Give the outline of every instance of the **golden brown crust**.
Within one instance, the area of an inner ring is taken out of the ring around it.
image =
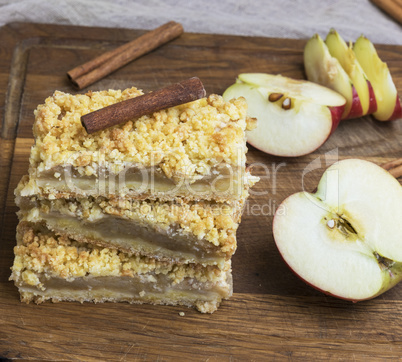
[[[123,170],[127,163],[135,164],[145,167],[156,166],[170,179],[177,183],[184,178],[193,182],[209,174],[211,167],[223,162],[229,165],[244,167],[246,147],[245,143],[246,115],[247,105],[245,99],[241,98],[225,102],[221,96],[215,95],[138,118],[121,125],[112,127],[90,135],[87,134],[80,121],[81,116],[98,109],[142,94],[138,89],[132,88],[121,91],[113,90],[87,93],[86,95],[72,95],[57,91],[37,108],[34,127],[35,145],[32,149],[30,163],[32,172],[36,169],[40,172],[48,170],[64,163],[72,164],[81,175],[96,175],[98,166],[103,163],[115,174]]]
[[[102,248],[88,244],[82,244],[66,237],[56,235],[48,230],[26,222],[21,222],[17,228],[17,245],[14,249],[15,256],[11,279],[16,281],[21,279],[28,285],[41,288],[40,281],[37,275],[44,274],[53,277],[58,277],[69,280],[86,276],[131,276],[150,273],[165,274],[174,284],[179,283],[185,278],[194,278],[202,282],[217,282],[225,277],[223,273],[230,269],[230,262],[226,263],[223,270],[216,266],[204,266],[197,264],[189,264],[179,265],[146,257],[136,256],[129,256],[114,249]]]

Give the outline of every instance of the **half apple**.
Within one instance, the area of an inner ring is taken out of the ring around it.
[[[395,285],[402,279],[402,188],[398,181],[382,168],[368,161],[353,159],[348,159],[334,164],[325,171],[319,183],[316,193],[299,192],[285,199],[276,212],[273,223],[273,233],[276,244],[284,260],[297,275],[309,284],[326,293],[341,298],[356,301],[369,299],[379,295]]]
[[[382,121],[393,120],[402,118],[402,108],[395,85],[393,81],[389,70],[387,64],[381,61],[373,44],[368,39],[363,36],[360,36],[355,43],[353,47],[353,50],[357,58],[373,87],[377,104],[377,110],[372,114],[376,119]]]
[[[345,108],[341,119],[358,118],[364,114],[361,102],[357,91],[351,79],[338,60],[330,54],[327,46],[319,35],[315,34],[307,43],[304,49],[304,64],[306,75],[308,80],[327,87],[334,90],[344,96],[346,100]]]
[[[247,133],[247,141],[253,146],[266,153],[279,156],[301,156],[312,152],[321,146],[328,138],[338,125],[345,106],[345,99],[339,94],[329,89],[308,81],[297,80],[281,76],[262,73],[245,73],[239,75],[237,81],[224,92],[223,99],[228,100],[242,96],[248,101],[248,116],[258,118],[257,128]]]

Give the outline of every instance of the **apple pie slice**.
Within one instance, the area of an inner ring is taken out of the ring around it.
[[[141,91],[133,88],[122,91],[110,91],[90,92],[84,95],[72,95],[57,91],[36,109],[34,128],[35,144],[31,151],[29,175],[31,184],[22,193],[26,196],[37,194],[53,195],[57,198],[97,196],[145,199],[172,200],[179,197],[185,200],[212,200],[229,203],[245,197],[248,188],[258,180],[247,173],[245,165],[247,149],[244,130],[255,126],[255,121],[246,117],[247,105],[243,97],[225,102],[221,96],[215,95],[153,113],[92,134],[87,134],[80,120],[81,116],[112,104],[141,95]]]
[[[192,202],[163,202],[152,200],[108,199],[101,196],[69,199],[49,199],[38,196],[22,197],[21,193],[29,178],[23,177],[16,190],[16,204],[20,207],[19,216],[21,220],[32,222],[41,223],[57,234],[73,238],[80,241],[95,244],[99,246],[116,248],[129,254],[142,255],[153,257],[159,260],[171,260],[177,263],[194,263],[223,265],[233,254],[236,249],[236,231],[240,221],[242,209],[242,202],[236,208],[227,204],[208,201]]]
[[[194,306],[201,312],[214,312],[222,300],[228,298],[232,292],[231,257],[236,249],[236,233],[249,188],[259,179],[250,175],[246,167],[246,146],[245,131],[255,126],[255,121],[246,117],[247,106],[244,97],[225,102],[221,96],[215,95],[139,117],[124,123],[88,135],[81,123],[81,116],[110,105],[141,95],[142,91],[132,88],[121,91],[88,92],[84,95],[72,95],[57,91],[36,109],[33,130],[36,144],[31,149],[29,175],[22,178],[15,192],[20,223],[17,229],[17,244],[11,278],[18,288],[23,301],[40,303],[46,300],[60,301],[127,302]]]
[[[17,245],[14,250],[15,258],[10,279],[14,281],[19,290],[22,301],[40,303],[45,301],[112,302],[144,303],[193,306],[203,313],[211,313],[215,311],[222,300],[228,298],[232,292],[232,283],[230,261],[226,262],[223,269],[216,266],[204,266],[197,264],[177,264],[140,256],[130,256],[114,249],[102,248],[90,244],[80,243],[64,236],[58,236],[41,225],[22,222],[17,227]]]

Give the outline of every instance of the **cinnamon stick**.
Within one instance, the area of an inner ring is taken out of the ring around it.
[[[395,20],[402,24],[402,0],[370,0]]]
[[[183,33],[183,28],[181,24],[171,21],[137,38],[132,41],[102,55],[67,72],[67,76],[78,89],[84,88],[111,73],[121,67],[132,61],[179,36]]]
[[[402,165],[399,166],[394,168],[390,170],[389,169],[390,174],[394,176],[396,178],[398,178],[402,176]]]
[[[381,165],[381,167],[382,167],[389,172],[396,178],[398,178],[402,176],[402,158],[401,158],[394,160]]]
[[[167,108],[175,106],[196,100],[205,97],[206,92],[202,83],[199,78],[193,77],[182,82],[171,85],[153,92],[120,102],[87,114],[81,117],[81,121],[83,126],[89,134],[105,129],[112,126],[126,122],[135,118]]]

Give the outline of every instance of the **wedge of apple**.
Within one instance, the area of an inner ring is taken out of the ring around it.
[[[266,153],[279,156],[301,156],[312,152],[321,146],[338,126],[346,101],[340,94],[314,83],[301,80],[296,80],[278,75],[273,75],[261,73],[245,73],[239,75],[236,83],[228,88],[223,94],[223,98],[228,100],[242,96],[248,101],[248,116],[258,118],[257,128],[247,133],[247,141],[253,146]]]
[[[368,161],[353,159],[348,159],[334,164],[324,172],[315,194],[304,192],[294,194],[284,200],[274,216],[273,231],[275,242],[284,260],[297,275],[312,286],[328,294],[344,299],[355,301],[370,299],[381,294],[402,280],[402,188],[398,181],[382,168]]]
[[[346,100],[345,108],[341,119],[357,118],[363,115],[363,108],[356,89],[352,81],[338,60],[330,54],[327,46],[319,35],[315,34],[307,43],[304,49],[304,64],[306,75],[308,80],[322,85],[332,89],[344,96]]]
[[[382,121],[394,120],[397,119],[402,118],[402,109],[395,85],[390,74],[387,64],[381,61],[373,44],[368,39],[363,36],[360,36],[352,47],[358,61],[362,67],[372,85],[377,103],[377,110],[372,114],[376,119]]]
[[[336,30],[332,29],[327,36],[325,42],[331,55],[337,59],[350,78],[359,98],[362,109],[362,115],[371,114],[377,110],[377,105],[376,100],[372,86],[359,62],[358,61],[350,43],[349,47]]]

